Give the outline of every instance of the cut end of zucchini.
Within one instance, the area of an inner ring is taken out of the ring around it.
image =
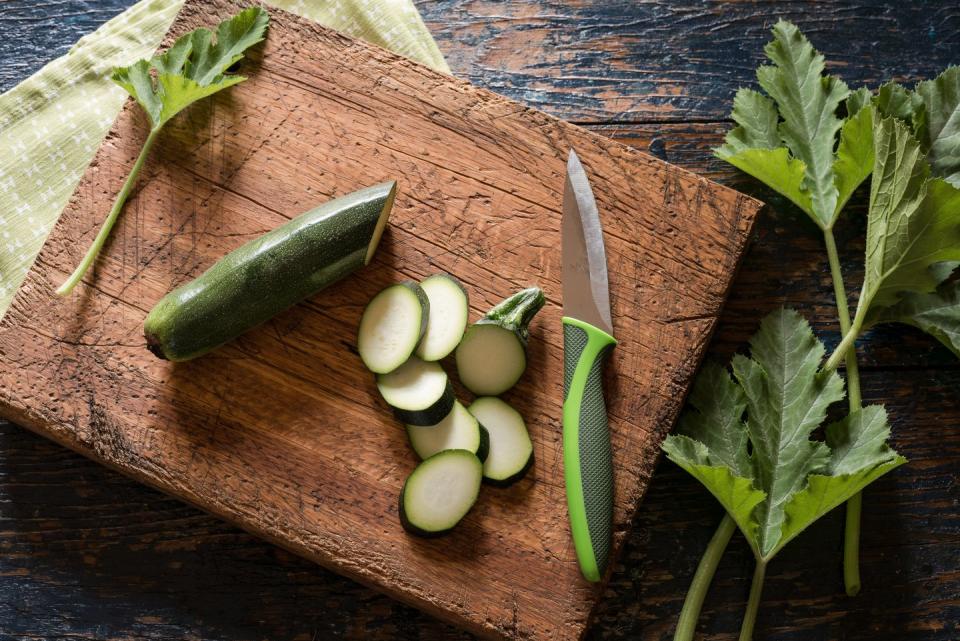
[[[524,346],[516,333],[494,324],[475,324],[468,329],[456,351],[456,361],[458,373],[461,381],[470,391],[480,396],[496,396],[506,391],[515,385],[522,375],[526,367],[526,358]]]
[[[450,449],[463,449],[474,453],[482,460],[486,457],[485,436],[477,419],[459,402],[455,402],[449,414],[437,424],[426,426],[407,425],[407,434],[412,447],[420,459],[426,459],[439,452]]]
[[[483,466],[474,453],[464,450],[447,450],[438,453],[422,462],[406,480],[399,498],[399,514],[403,527],[412,534],[431,537],[445,534],[455,527],[471,509],[478,497],[482,479]]]
[[[429,313],[429,303],[426,295],[416,282],[406,281],[384,289],[370,301],[363,313],[358,334],[358,351],[366,367],[373,372],[383,374],[397,369],[413,354],[424,333]]]
[[[533,464],[533,446],[522,416],[513,408],[499,398],[489,397],[480,397],[469,407],[469,411],[489,433],[489,451],[484,464],[484,480],[493,485],[505,486],[513,483],[524,477]]]
[[[377,380],[378,389],[385,400],[393,409],[397,418],[407,424],[422,426],[435,425],[448,415],[454,407],[455,399],[453,388],[446,373],[438,363],[424,361],[414,356],[398,368],[386,374],[378,375]]]
[[[462,339],[467,325],[469,309],[467,292],[457,279],[447,274],[436,274],[425,279],[419,283],[430,301],[430,312],[425,333],[417,349],[417,355],[424,360],[433,361],[440,360],[452,353]]]
[[[379,188],[389,189],[386,199],[367,248],[363,263],[365,265],[370,263],[375,253],[380,241],[389,218],[395,198],[397,185],[396,181],[391,181],[374,187],[374,189]]]

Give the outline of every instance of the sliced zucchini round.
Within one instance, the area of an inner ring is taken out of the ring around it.
[[[438,536],[450,531],[467,514],[478,498],[482,477],[483,466],[475,454],[466,450],[453,449],[440,452],[421,462],[407,479],[400,494],[399,503],[399,513],[402,525],[408,532],[421,536]]]
[[[358,351],[366,367],[373,372],[381,374],[391,372],[400,366],[414,353],[424,334],[429,316],[429,300],[418,284],[410,280],[386,288],[376,295],[367,306],[361,319],[358,335]]]
[[[452,385],[446,373],[438,363],[424,361],[412,355],[404,364],[388,373],[377,375],[377,386],[384,399],[392,408],[397,418],[407,424],[421,426],[435,425],[450,413],[454,405],[455,397]]]
[[[477,420],[458,400],[448,415],[435,425],[429,426],[406,425],[407,433],[412,447],[421,459],[426,459],[441,451],[449,449],[463,449],[474,453],[482,461],[487,457],[489,438],[487,431],[481,427]]]
[[[491,484],[503,486],[510,485],[523,477],[533,464],[533,446],[522,416],[513,408],[501,399],[493,397],[480,397],[467,409],[489,433],[489,450],[483,469],[484,480]]]
[[[461,382],[473,393],[482,396],[493,396],[503,393],[515,385],[522,375],[526,367],[525,347],[515,333],[495,324],[475,324],[468,329],[456,351],[456,365]]]
[[[417,356],[428,361],[442,360],[456,348],[463,336],[468,320],[468,296],[466,291],[457,279],[447,274],[441,273],[429,277],[420,282],[420,286],[429,298],[430,310],[426,331],[416,351]]]

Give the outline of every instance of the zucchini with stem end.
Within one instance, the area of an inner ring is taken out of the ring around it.
[[[453,529],[470,510],[477,500],[481,486],[483,466],[475,454],[466,450],[443,450],[421,462],[406,480],[399,496],[399,515],[404,529],[415,535],[430,537],[442,535]]]
[[[413,356],[400,367],[386,374],[379,374],[376,380],[378,388],[385,401],[390,405],[398,419],[406,424],[422,426],[430,426],[438,423],[453,410],[455,399],[452,385],[446,373],[438,363],[425,361]]]
[[[452,353],[460,342],[466,329],[469,311],[468,294],[458,279],[444,273],[431,276],[421,281],[420,285],[429,299],[430,312],[426,331],[416,353],[422,360],[437,361]]]
[[[494,397],[482,397],[475,400],[470,406],[468,410],[488,432],[489,448],[484,464],[484,481],[493,485],[508,486],[523,478],[532,466],[534,460],[533,445],[522,417],[517,411],[501,399]]]
[[[463,449],[473,452],[482,462],[486,459],[489,448],[489,436],[487,431],[478,421],[459,401],[455,401],[451,412],[435,425],[425,426],[407,425],[406,429],[411,446],[421,459],[426,459],[441,451],[449,449]]]
[[[407,361],[414,352],[424,336],[430,313],[430,304],[425,292],[418,284],[411,281],[405,281],[386,288],[376,295],[365,308],[358,332],[358,351],[362,360],[368,369],[375,373],[384,374],[395,370]]]
[[[521,291],[509,297],[488,311],[486,315],[468,329],[456,351],[456,365],[461,382],[472,392],[481,396],[495,396],[506,391],[515,385],[526,368],[526,347],[529,335],[529,324],[546,302],[542,291],[538,286]]]
[[[224,256],[200,276],[168,293],[151,310],[143,324],[149,350],[159,357],[173,361],[185,361],[202,355],[220,346],[370,262],[378,245],[394,202],[396,183],[391,181],[360,190],[328,202],[295,218]]]

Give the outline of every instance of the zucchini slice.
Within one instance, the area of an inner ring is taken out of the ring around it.
[[[202,355],[236,337],[370,262],[381,237],[394,201],[396,182],[386,182],[337,198],[303,214],[230,252],[197,278],[168,293],[151,310],[144,323],[144,332],[148,347],[156,356],[173,361],[185,361]]]
[[[382,396],[393,409],[394,413],[399,420],[409,425],[430,426],[438,423],[452,411],[455,401],[453,388],[446,373],[438,363],[424,361],[414,356],[405,363],[391,372],[377,376],[377,385]]]
[[[482,462],[487,458],[489,437],[487,432],[478,421],[458,400],[448,415],[435,425],[425,426],[407,425],[406,429],[412,448],[421,459],[426,459],[441,451],[451,449],[463,449],[474,453]]]
[[[420,282],[420,286],[426,294],[429,300],[430,312],[426,332],[416,351],[417,356],[426,361],[438,361],[452,353],[462,339],[467,324],[469,307],[467,292],[457,279],[445,273],[441,273],[429,277]]]
[[[362,316],[358,333],[358,351],[365,366],[374,373],[383,374],[393,371],[406,362],[417,348],[427,327],[430,305],[427,296],[417,283],[405,281],[386,288],[376,295],[368,304]]]
[[[526,346],[529,335],[529,324],[546,301],[540,288],[534,287],[519,292],[501,302],[468,329],[456,351],[456,363],[461,382],[471,391],[480,396],[493,396],[501,394],[515,385],[526,368]]]
[[[483,472],[484,480],[493,485],[507,486],[524,477],[533,463],[533,446],[522,416],[513,408],[499,398],[491,397],[480,397],[469,408],[469,413],[473,415],[487,431],[489,436],[489,451],[484,464]]]
[[[477,457],[470,451],[453,449],[440,452],[421,462],[407,479],[400,494],[399,503],[399,515],[404,529],[415,535],[431,537],[447,533],[462,520],[477,500],[481,486],[483,466]]]

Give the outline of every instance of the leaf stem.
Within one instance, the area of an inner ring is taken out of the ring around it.
[[[850,345],[841,351],[842,346],[848,335],[856,337],[859,332],[859,325],[856,333],[852,333],[847,297],[840,266],[838,253],[832,229],[825,229],[824,238],[832,277],[840,327],[844,340],[833,354],[845,354],[845,358],[849,411],[853,412],[862,408],[859,371],[855,346]],[[858,493],[847,501],[844,537],[843,571],[846,594],[853,596],[860,592],[861,584],[859,568],[859,548],[862,495]]]
[[[739,637],[739,641],[751,641],[759,607],[767,562],[763,560],[758,559],[752,581],[746,610],[744,616]]]
[[[832,278],[841,333],[845,337],[850,332],[851,326],[847,297],[840,266],[839,257],[832,229],[828,229],[823,232]],[[847,349],[845,359],[849,405],[851,411],[861,408],[862,403],[861,399],[859,371],[855,349]]]
[[[855,342],[858,337],[861,330],[863,321],[859,314],[859,307],[858,314],[853,318],[851,326],[849,330],[845,332],[841,341],[830,356],[822,368],[824,372],[834,371],[845,358],[847,353],[853,348]]]
[[[131,171],[121,189],[108,216],[87,252],[75,270],[61,286],[56,290],[56,294],[62,297],[68,296],[80,281],[96,259],[111,231],[135,183],[159,131],[159,127],[151,130]]]
[[[861,586],[859,567],[859,555],[860,531],[862,504],[862,493],[858,493],[847,500],[846,508],[844,538],[844,557],[843,561],[845,590],[848,596],[855,596],[860,592]]]
[[[674,641],[692,641],[702,606],[707,592],[721,558],[736,528],[736,524],[729,514],[725,513],[724,517],[710,541],[700,561],[686,596],[678,621],[674,636]]]

